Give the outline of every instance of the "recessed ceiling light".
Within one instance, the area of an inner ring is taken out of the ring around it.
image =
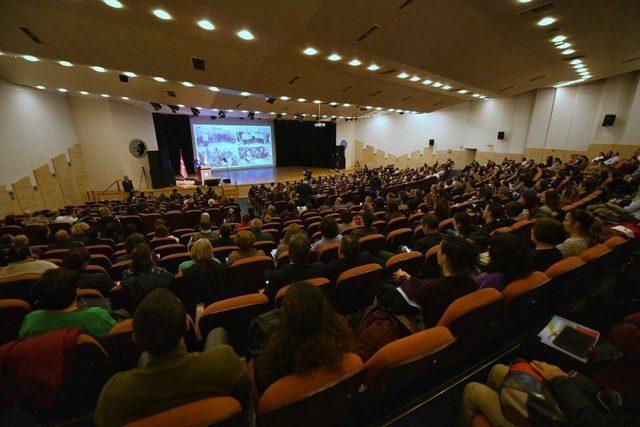
[[[100,96],[104,98],[109,98],[109,95],[107,94],[101,94]]]
[[[556,46],[554,46],[558,49],[566,49],[572,46],[572,44],[567,42],[559,44]]]
[[[31,55],[23,55],[23,59],[24,59],[30,62],[36,62],[40,60],[36,57]]]
[[[151,12],[158,18],[164,20],[170,20],[173,18],[172,17],[169,13],[162,9],[156,9]]]
[[[182,82],[181,84],[186,87],[192,87],[194,86],[193,83],[185,81],[186,82]]]
[[[66,93],[67,91],[67,89],[63,88],[58,88],[58,91],[62,93]]]
[[[395,110],[394,108],[391,108],[387,111],[392,112],[396,111]]]
[[[287,114],[288,113],[284,112],[280,114],[284,115],[282,116],[286,116]]]
[[[567,49],[561,52],[563,53],[561,54],[565,55],[569,55],[575,53],[575,50],[573,49]]]
[[[378,111],[382,110],[382,107],[376,107],[375,109]]]
[[[313,103],[315,104],[319,104],[323,102],[320,100],[314,100]]]
[[[248,110],[241,110],[242,113],[248,113]]]
[[[247,97],[251,95],[249,92],[243,91],[244,92],[240,92],[240,95],[244,97]]]
[[[177,106],[181,108],[184,108],[186,106],[182,104],[178,104]]]
[[[341,105],[344,107],[349,107],[352,105],[348,103],[345,103]]]
[[[531,2],[531,0],[518,0],[519,3],[527,3]]]
[[[236,33],[239,38],[246,40],[252,40],[255,38],[253,34],[248,30],[244,29],[242,29]]]
[[[371,71],[375,71],[380,69],[380,67],[374,63],[367,67],[367,70]]]
[[[158,82],[166,82],[167,80],[161,77],[156,76],[152,79]]]
[[[448,85],[444,85],[442,88],[443,90],[447,90],[451,89],[451,86],[447,84]]]
[[[280,99],[284,101],[286,101],[290,99],[288,96],[280,96]]]
[[[545,17],[541,19],[537,22],[537,25],[542,26],[547,26],[553,24],[556,20],[555,18],[548,16],[550,17]]]
[[[134,73],[129,71],[125,71],[127,72],[123,72],[124,75],[131,78],[137,77],[137,74]]]
[[[206,19],[203,19],[197,22],[197,23],[202,29],[210,31],[215,29],[215,27],[213,23]]]
[[[443,86],[443,84],[439,82],[435,82],[434,84],[433,82],[433,86],[437,88]]]
[[[562,35],[558,35],[553,38],[550,40],[554,43],[559,43],[564,42],[567,38],[566,36]]]
[[[583,61],[580,59],[575,59],[571,61],[570,60],[570,64],[574,65],[581,64]]]
[[[577,64],[572,67],[576,69],[581,69],[586,67],[586,65],[584,64]]]
[[[35,87],[38,88],[36,89],[43,90],[47,88],[41,85],[39,85]]]
[[[122,96],[121,99],[124,100],[128,100],[131,98],[124,96]]]
[[[59,64],[65,67],[71,67],[74,65],[68,61],[58,61]]]
[[[422,81],[422,84],[429,85],[433,82],[432,81],[428,79],[426,79]]]
[[[405,72],[402,72],[396,76],[401,79],[405,79],[410,75]]]
[[[306,99],[304,98],[298,98],[297,101],[300,102],[306,102]]]
[[[209,87],[209,90],[214,92],[218,92],[219,90],[219,88],[214,86],[210,86],[212,87]]]
[[[341,56],[335,53],[334,53],[327,57],[328,60],[333,61],[337,61],[341,59]]]
[[[365,108],[368,110],[372,109],[372,106],[366,106]]]
[[[479,97],[480,99],[484,99],[487,97],[484,95],[480,95]]]
[[[353,67],[358,66],[362,64],[358,59],[352,59],[349,63],[349,65],[353,66],[355,66]]]
[[[82,95],[89,95],[89,92],[85,91],[80,91],[79,93]]]
[[[90,68],[95,71],[101,73],[105,73],[107,71],[104,67],[98,66],[91,66]]]
[[[270,112],[269,114],[273,115],[277,114],[275,112]]]
[[[103,0],[104,3],[110,7],[118,9],[123,8],[123,5],[120,1],[116,0]]]
[[[330,105],[332,106],[336,106],[339,104],[336,102],[330,102]]]
[[[254,111],[255,114],[259,114],[262,112],[258,111]]]
[[[317,54],[318,52],[315,48],[311,47],[307,47],[304,51],[303,49],[303,53],[309,56],[312,56]]]
[[[476,93],[472,95],[473,97],[478,98],[481,96],[480,94]]]
[[[410,78],[410,82],[411,81],[415,82],[420,80],[420,77],[419,77],[415,75],[414,76]]]
[[[467,91],[469,90],[463,89],[456,91],[461,94],[465,94],[469,92]]]

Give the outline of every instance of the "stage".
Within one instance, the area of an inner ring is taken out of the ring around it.
[[[292,181],[302,179],[304,170],[312,169],[313,177],[330,175],[334,170],[326,168],[285,167],[268,167],[266,168],[258,168],[230,170],[228,174],[226,170],[220,170],[212,172],[214,179],[225,179],[230,177],[232,185],[245,186],[243,185],[268,184],[272,182],[281,182]],[[176,183],[179,188],[189,187],[192,188],[197,178],[195,175],[190,175],[185,182],[180,176],[176,176]]]

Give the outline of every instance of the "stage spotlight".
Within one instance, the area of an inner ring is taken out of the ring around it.
[[[215,120],[218,118],[216,116],[212,115],[210,117],[211,120]]]
[[[274,104],[274,103],[276,99],[274,98],[268,97],[267,99],[266,97],[266,102],[270,104]]]
[[[250,112],[248,113],[248,117],[250,120],[254,120],[255,118],[255,114],[254,112]]]
[[[218,113],[218,117],[222,119],[226,117],[226,112],[224,110],[220,110]]]
[[[199,110],[195,108],[191,108],[191,110],[193,117],[198,117],[200,114]]]
[[[150,102],[150,104],[154,109],[156,111],[160,111],[162,109],[162,105],[158,103],[152,102]]]
[[[181,109],[177,106],[173,105],[168,105],[168,106],[174,114],[178,111]]]

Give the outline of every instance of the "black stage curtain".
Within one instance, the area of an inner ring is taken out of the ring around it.
[[[179,158],[180,160],[180,149],[182,149],[182,154],[188,173],[192,174],[195,173],[194,164],[193,149],[189,116],[185,115],[164,114],[160,113],[153,113],[153,119],[157,142],[159,151],[168,150],[172,168],[177,173],[180,169]]]
[[[276,158],[277,166],[295,166],[318,167],[328,168],[332,167],[332,155],[336,141],[336,127],[335,123],[326,123],[325,127],[318,128],[314,126],[314,122],[309,122],[285,120],[278,120],[274,122],[274,128],[276,147]]]

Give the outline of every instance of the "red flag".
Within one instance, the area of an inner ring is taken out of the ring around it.
[[[182,152],[180,149],[180,175],[185,179],[186,179],[188,175],[187,171],[182,154]]]

